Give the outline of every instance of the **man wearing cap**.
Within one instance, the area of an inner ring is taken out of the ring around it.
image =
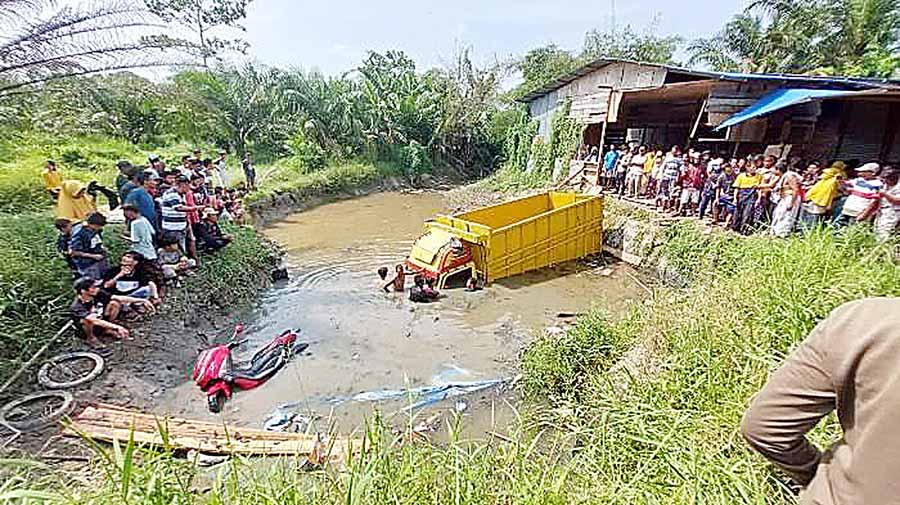
[[[76,297],[71,306],[70,310],[72,319],[83,331],[89,345],[96,346],[100,344],[98,337],[108,335],[123,339],[129,337],[130,333],[128,329],[116,323],[123,304],[132,304],[143,307],[150,313],[155,312],[155,307],[150,301],[126,296],[111,295],[100,288],[101,280],[97,280],[90,277],[82,277],[75,282],[74,287]]]
[[[158,229],[156,206],[152,194],[155,190],[159,177],[156,173],[148,169],[139,174],[137,178],[139,185],[130,191],[125,201],[125,205],[133,207],[137,210],[140,215],[144,217],[154,230]]]
[[[856,169],[857,177],[851,180],[847,185],[848,196],[841,211],[841,215],[835,220],[835,226],[845,226],[868,214],[869,207],[877,204],[884,185],[876,176],[880,167],[877,163],[866,163]]]
[[[232,242],[234,236],[222,233],[218,223],[218,213],[212,208],[206,208],[203,212],[203,219],[196,227],[196,235],[199,247],[203,250],[213,252],[220,250]]]
[[[218,154],[218,158],[214,161],[215,171],[218,180],[217,181],[218,185],[224,188],[228,188],[230,184],[229,178],[227,172],[227,151],[221,149]]]

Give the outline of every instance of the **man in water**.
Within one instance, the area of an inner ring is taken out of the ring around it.
[[[388,283],[384,284],[382,288],[385,292],[389,292],[392,290],[396,292],[403,292],[405,288],[405,276],[415,273],[413,272],[407,272],[405,269],[403,264],[398,264],[395,268],[395,276]]]
[[[900,479],[897,474],[900,451],[897,422],[900,417],[900,368],[896,365],[900,350],[900,298],[872,298],[852,302],[839,307],[820,323],[770,378],[753,400],[743,419],[741,430],[744,437],[753,448],[779,467],[805,488],[799,503],[806,505],[869,504],[900,504]],[[834,409],[843,431],[843,437],[824,453],[806,438],[806,434]]]

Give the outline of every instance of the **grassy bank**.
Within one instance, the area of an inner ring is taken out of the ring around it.
[[[890,249],[876,245],[870,233],[860,228],[838,234],[822,231],[784,241],[763,237],[740,238],[729,235],[704,235],[693,223],[682,223],[666,228],[661,252],[692,282],[689,289],[658,289],[650,304],[633,305],[630,313],[614,322],[601,313],[591,313],[565,336],[539,338],[522,356],[523,390],[528,397],[545,399],[545,406],[523,413],[506,440],[468,441],[455,438],[443,445],[400,445],[377,424],[368,433],[374,449],[346,470],[299,473],[290,462],[259,468],[237,459],[223,466],[206,494],[191,491],[196,469],[166,453],[142,453],[142,466],[115,460],[98,459],[98,471],[107,471],[103,486],[91,487],[60,480],[68,478],[47,469],[18,468],[1,493],[49,492],[64,502],[94,504],[118,502],[287,504],[316,503],[636,503],[785,504],[793,502],[780,476],[746,448],[738,433],[738,421],[749,399],[793,346],[837,305],[864,296],[900,296],[900,270],[889,259]],[[822,444],[837,436],[832,424],[818,429],[813,436]]]
[[[260,179],[260,189],[247,196],[246,203],[252,208],[264,208],[268,206],[276,206],[286,203],[299,202],[309,197],[333,195],[373,185],[388,177],[403,175],[402,171],[392,164],[361,161],[338,163],[316,171],[309,171],[296,163],[294,159],[288,158],[262,170],[258,175]],[[284,197],[291,200],[287,202],[283,201]]]
[[[124,140],[105,136],[74,136],[56,137],[36,133],[2,130],[0,137],[0,212],[40,211],[49,207],[52,202],[44,191],[40,176],[47,159],[54,159],[65,178],[85,181],[95,180],[111,188],[117,174],[115,163],[120,160],[129,160],[136,164],[146,164],[149,154],[158,154],[169,163],[178,161],[182,155],[191,153],[192,146],[179,144],[162,147],[154,146],[138,146]]]

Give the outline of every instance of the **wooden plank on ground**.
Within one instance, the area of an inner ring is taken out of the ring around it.
[[[64,429],[63,434],[70,436],[85,436],[97,440],[126,442],[133,439],[138,444],[165,446],[177,450],[196,450],[203,453],[216,454],[313,456],[320,460],[328,459],[336,461],[360,452],[364,446],[362,440],[311,434],[273,432],[230,425],[148,414],[111,405],[99,404],[89,406]]]

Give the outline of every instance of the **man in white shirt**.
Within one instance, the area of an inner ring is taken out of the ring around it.
[[[142,216],[136,206],[130,204],[126,204],[122,206],[123,213],[130,224],[129,226],[131,246],[130,250],[141,254],[144,259],[153,261],[157,259],[157,255],[154,243],[154,228],[146,218]]]
[[[848,183],[848,196],[841,211],[841,215],[834,223],[839,226],[844,226],[856,221],[858,217],[869,214],[867,211],[879,201],[881,191],[885,188],[883,182],[876,177],[880,166],[876,163],[868,163],[856,168],[857,177]]]

